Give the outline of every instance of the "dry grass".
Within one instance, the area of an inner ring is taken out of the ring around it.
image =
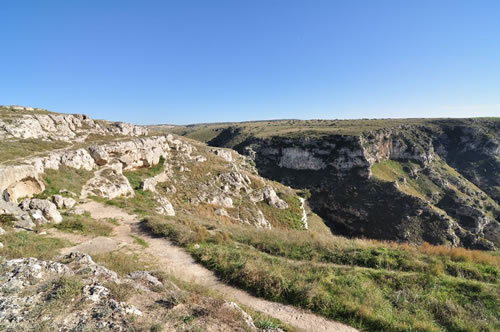
[[[454,261],[459,261],[479,263],[486,264],[491,264],[496,266],[500,266],[500,256],[495,256],[487,252],[480,251],[476,250],[471,250],[463,248],[453,248],[441,245],[436,246],[425,243],[416,249],[421,253],[429,255],[433,255],[450,257]]]
[[[120,251],[116,251],[105,253],[92,255],[93,260],[97,263],[102,265],[115,272],[122,276],[126,276],[128,273],[138,271],[145,271],[154,267],[154,264],[151,262],[146,262],[137,254],[128,252]]]

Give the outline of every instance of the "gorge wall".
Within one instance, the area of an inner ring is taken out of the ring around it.
[[[265,138],[247,134],[238,126],[223,129],[209,144],[230,147],[253,158],[261,175],[297,188],[308,188],[312,194],[309,203],[314,211],[324,218],[335,233],[350,236],[421,243],[426,242],[479,249],[494,249],[500,245],[500,195],[500,145],[499,141],[500,121],[474,120],[436,120],[423,125],[402,125],[395,127],[363,132],[358,135],[289,135],[272,135]]]

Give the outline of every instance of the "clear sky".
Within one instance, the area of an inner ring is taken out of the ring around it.
[[[159,123],[187,123],[289,118],[360,118],[500,116],[500,1],[380,0],[357,1],[311,0],[180,0],[176,1],[128,0],[1,0],[0,8],[0,104],[17,104],[41,107],[59,112],[88,114],[92,117],[146,124]]]

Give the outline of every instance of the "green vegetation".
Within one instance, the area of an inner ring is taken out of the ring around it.
[[[15,258],[32,257],[40,259],[51,259],[59,254],[59,249],[69,246],[71,244],[64,240],[42,235],[38,235],[32,232],[25,232],[8,232],[5,234],[0,236],[0,242],[4,243],[4,248],[0,250],[0,255],[8,259]]]
[[[302,229],[303,225],[301,220],[302,216],[302,212],[300,200],[294,195],[287,194],[279,192],[278,196],[288,204],[289,208],[281,210],[282,209],[277,209],[264,202],[258,203],[259,208],[263,213],[266,218],[273,226],[278,227],[297,229]]]
[[[188,249],[197,260],[217,273],[222,279],[248,290],[257,295],[273,300],[293,304],[363,329],[385,331],[400,331],[421,330],[425,331],[456,330],[476,330],[493,331],[499,326],[498,313],[499,257],[482,252],[426,245],[419,247],[327,236],[316,233],[290,230],[258,231],[236,226],[227,227],[217,226],[217,231],[207,232],[207,228],[214,228],[200,220],[180,216],[176,218],[148,217],[144,224],[155,234],[165,236]],[[217,235],[223,232],[231,235],[226,241],[217,241]]]
[[[403,125],[424,125],[428,127],[435,127],[439,125],[458,123],[469,125],[486,122],[499,122],[500,118],[474,118],[473,120],[469,119],[371,119],[345,120],[280,120],[227,123],[200,124],[184,126],[154,127],[157,132],[167,132],[184,136],[204,142],[208,142],[214,140],[222,133],[224,129],[232,128],[232,137],[224,139],[226,147],[233,147],[238,144],[247,137],[267,138],[272,136],[289,137],[322,137],[332,135],[357,135],[371,131],[387,128],[397,127]],[[240,135],[240,139],[235,137]]]
[[[147,178],[152,177],[158,174],[163,170],[164,160],[162,157],[158,164],[150,168],[142,168],[138,170],[122,172],[126,176],[135,192],[135,197],[131,199],[122,197],[111,200],[93,196],[91,198],[96,201],[109,205],[127,209],[135,214],[142,216],[150,214],[154,209],[156,205],[154,198],[154,192],[139,190],[141,181]]]
[[[456,210],[460,207],[465,205],[482,211],[486,215],[495,220],[495,211],[500,214],[500,206],[475,185],[462,176],[454,169],[441,159],[436,159],[431,165],[432,172],[424,171],[420,165],[410,162],[388,160],[376,163],[371,167],[374,178],[384,181],[393,182],[398,182],[398,188],[405,193],[414,196],[418,197],[432,204],[434,209],[443,211],[451,216],[460,220],[460,216],[456,216]],[[446,185],[437,185],[436,182],[446,182]],[[411,176],[412,172],[418,174]]]
[[[143,239],[137,236],[133,235],[130,236],[134,239],[134,243],[135,243],[145,248],[148,248],[149,246],[147,242]]]
[[[108,236],[111,234],[113,227],[103,221],[96,221],[95,219],[91,218],[88,212],[83,215],[68,215],[64,216],[63,221],[59,224],[55,224],[54,227],[59,230],[72,233],[79,233],[83,235],[90,236]]]
[[[93,176],[93,172],[82,169],[78,170],[70,167],[63,166],[56,170],[46,169],[43,175],[43,179],[47,188],[40,194],[35,197],[40,198],[48,198],[55,194],[59,194],[61,189],[66,189],[78,195],[80,195],[82,188],[87,181]],[[63,192],[61,195],[66,195]]]
[[[498,325],[498,285],[451,278],[439,274],[429,273],[395,273],[381,269],[366,269],[348,268],[308,262],[293,262],[236,246],[218,246],[211,244],[204,244],[198,249],[190,250],[200,262],[214,270],[221,278],[269,299],[285,302],[310,309],[328,317],[340,320],[354,326],[370,330],[393,331],[410,330],[438,331],[443,329],[452,330],[487,330],[494,331]]]
[[[47,286],[46,293],[46,300],[50,302],[57,302],[58,305],[69,304],[74,298],[80,296],[82,291],[83,283],[77,277],[73,277],[63,276],[58,279],[54,280]]]
[[[13,226],[13,222],[17,220],[16,219],[12,214],[0,214],[0,226],[6,226],[11,227]]]
[[[47,141],[36,139],[22,139],[20,140],[3,140],[0,146],[0,162],[11,162],[15,160],[20,158],[24,158],[49,151],[64,148],[69,146],[71,144],[61,141]]]
[[[140,186],[142,180],[158,175],[163,169],[165,161],[163,157],[160,157],[160,162],[157,164],[149,168],[145,167],[135,171],[125,171],[124,174],[128,179],[131,185],[134,189],[138,189]]]

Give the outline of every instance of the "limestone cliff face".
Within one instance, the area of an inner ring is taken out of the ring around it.
[[[398,128],[380,130],[373,132],[369,132],[359,136],[364,156],[371,165],[376,162],[387,160],[411,160],[425,166],[432,162],[434,158],[434,149],[432,139],[427,134],[416,127],[407,126],[403,126]]]
[[[499,129],[497,124],[472,123],[437,121],[429,125],[406,125],[365,132],[359,135],[331,135],[318,138],[308,137],[287,137],[275,136],[267,138],[248,137],[234,148],[252,157],[262,175],[297,188],[308,188],[312,191],[311,207],[329,223],[334,232],[345,235],[421,243],[425,241],[432,243],[483,249],[493,249],[500,246],[500,188]]]

